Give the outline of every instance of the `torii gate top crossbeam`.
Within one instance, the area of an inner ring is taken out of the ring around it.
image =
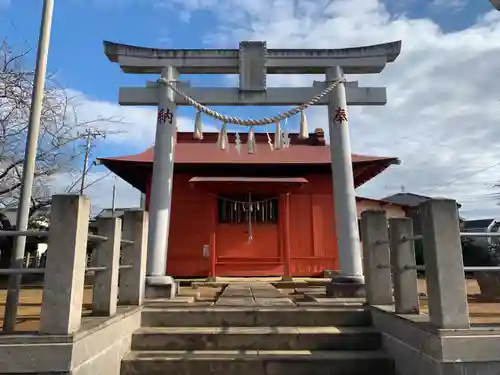
[[[243,50],[251,44],[263,44],[265,53],[265,68],[267,74],[324,74],[327,68],[334,66],[340,66],[345,74],[378,73],[382,71],[386,64],[395,61],[401,50],[401,41],[361,47],[337,49],[266,49],[265,42],[240,42],[240,49],[158,49],[134,46],[105,41],[104,45],[105,53],[110,61],[119,63],[121,68],[125,73],[144,74],[160,74],[162,69],[167,66],[174,66],[180,74],[238,74]]]

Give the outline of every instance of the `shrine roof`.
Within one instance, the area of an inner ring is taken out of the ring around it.
[[[218,133],[204,133],[204,139],[200,141],[192,140],[192,132],[178,132],[174,161],[178,172],[186,172],[195,173],[205,177],[214,173],[221,173],[225,175],[235,176],[242,173],[242,166],[246,167],[244,172],[247,177],[252,175],[265,176],[299,177],[309,173],[331,173],[330,146],[326,144],[323,129],[316,129],[307,140],[298,140],[298,134],[290,134],[290,147],[282,150],[272,151],[267,143],[268,139],[266,134],[259,133],[255,134],[257,146],[255,154],[248,154],[243,143],[240,155],[235,148],[235,133],[227,134],[230,144],[227,151],[218,149],[216,143]],[[144,192],[150,175],[154,158],[154,149],[152,147],[139,154],[105,158],[98,158],[98,162],[102,164],[135,187]],[[355,187],[360,186],[394,164],[399,164],[398,158],[361,155],[353,154],[352,157]],[[241,140],[245,144],[247,138],[247,134],[240,134]],[[274,134],[269,134],[272,140]]]
[[[366,197],[356,196],[356,201],[367,201],[377,203],[383,206],[388,205],[399,206],[403,208],[407,208],[411,207],[410,205],[402,203],[398,203],[389,201],[385,199],[380,199],[370,198]]]
[[[174,160],[175,164],[273,164],[322,165],[331,163],[330,146],[324,143],[324,139],[313,133],[307,140],[299,140],[296,134],[290,134],[291,144],[289,148],[276,151],[272,151],[267,143],[267,134],[256,133],[257,148],[254,154],[247,154],[245,144],[243,144],[239,155],[234,146],[235,134],[228,134],[230,144],[228,150],[219,150],[216,145],[217,133],[205,133],[203,141],[196,141],[192,139],[192,132],[188,133],[178,133]],[[116,157],[98,158],[104,164],[111,162],[136,163],[152,163],[154,159],[154,150],[152,146],[142,153]],[[352,154],[352,163],[371,163],[380,161],[391,164],[398,164],[399,160],[395,157],[383,157]],[[246,134],[241,134],[242,143],[246,143]]]

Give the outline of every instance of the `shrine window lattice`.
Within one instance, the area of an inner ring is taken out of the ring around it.
[[[248,223],[250,217],[252,223],[263,224],[277,224],[278,220],[278,199],[273,197],[260,196],[247,194],[243,195],[218,197],[218,219],[219,223],[234,224],[243,224]]]

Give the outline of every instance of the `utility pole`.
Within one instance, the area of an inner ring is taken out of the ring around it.
[[[87,129],[82,135],[86,140],[84,159],[84,164],[83,164],[81,180],[80,191],[80,195],[83,195],[85,187],[87,173],[88,171],[88,165],[89,157],[92,146],[92,141],[96,139],[99,136],[106,137],[106,134],[101,131],[93,129]]]
[[[44,0],[43,6],[43,10],[38,43],[37,56],[28,131],[24,158],[21,191],[17,215],[16,226],[18,231],[27,231],[36,163],[37,149],[41,116],[44,94],[47,63],[50,40],[52,20],[54,4],[54,0]],[[13,332],[16,324],[17,311],[22,275],[21,273],[10,274],[4,317],[4,321],[3,328],[4,332]],[[11,269],[18,269],[22,268],[26,242],[26,236],[20,236],[16,238],[11,265]]]

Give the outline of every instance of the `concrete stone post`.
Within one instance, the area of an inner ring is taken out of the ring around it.
[[[137,210],[135,211],[126,211],[124,215],[123,224],[123,238],[129,240],[133,240],[134,244],[123,244],[121,253],[122,259],[122,264],[132,266],[132,268],[125,268],[120,271],[119,300],[119,305],[142,305],[144,300],[145,279],[146,271],[147,245],[148,221],[147,211]]]
[[[430,322],[440,328],[450,329],[469,328],[469,317],[466,286],[461,246],[459,223],[459,216],[456,202],[452,200],[436,199],[424,203],[419,206],[421,217],[424,254],[429,305]]]
[[[118,293],[118,283],[120,260],[122,222],[121,218],[114,217],[110,218],[99,218],[97,224],[98,230],[98,234],[108,238],[107,240],[100,242],[95,251],[94,261],[96,266],[101,266],[106,267],[106,270],[95,272],[93,287],[92,310],[93,315],[98,316],[112,316],[116,314]]]
[[[394,218],[389,220],[389,229],[392,273],[394,290],[395,310],[396,314],[419,314],[420,310],[417,274],[416,268],[415,247],[414,241],[410,239],[414,236],[412,219],[408,218]],[[402,240],[406,238],[410,240]]]
[[[331,149],[331,156],[334,200],[335,206],[335,219],[338,242],[340,273],[339,281],[347,279],[352,282],[363,283],[363,271],[359,236],[352,163],[347,109],[346,90],[344,83],[340,83],[331,92],[329,96],[328,114]],[[342,67],[327,68],[326,75],[327,81],[332,81],[343,77]]]
[[[157,126],[155,139],[153,172],[151,190],[151,198],[149,210],[150,215],[148,239],[147,276],[147,288],[146,293],[152,297],[162,297],[173,298],[175,294],[175,284],[172,278],[166,275],[169,228],[171,209],[171,199],[173,180],[176,122],[176,114],[175,93],[164,83],[159,83],[157,88],[158,96],[158,109]],[[171,66],[162,71],[162,78],[169,80],[176,80],[178,75],[176,69]]]
[[[57,334],[62,335],[74,333],[80,328],[82,311],[88,230],[88,225],[90,213],[90,202],[86,197],[77,195],[56,195],[52,198],[50,218],[50,232],[47,252],[46,265],[39,331],[44,334]]]
[[[366,211],[361,214],[361,233],[363,249],[363,258],[365,281],[367,303],[371,305],[393,305],[393,300],[390,261],[390,255],[387,218],[384,211],[371,211]]]

